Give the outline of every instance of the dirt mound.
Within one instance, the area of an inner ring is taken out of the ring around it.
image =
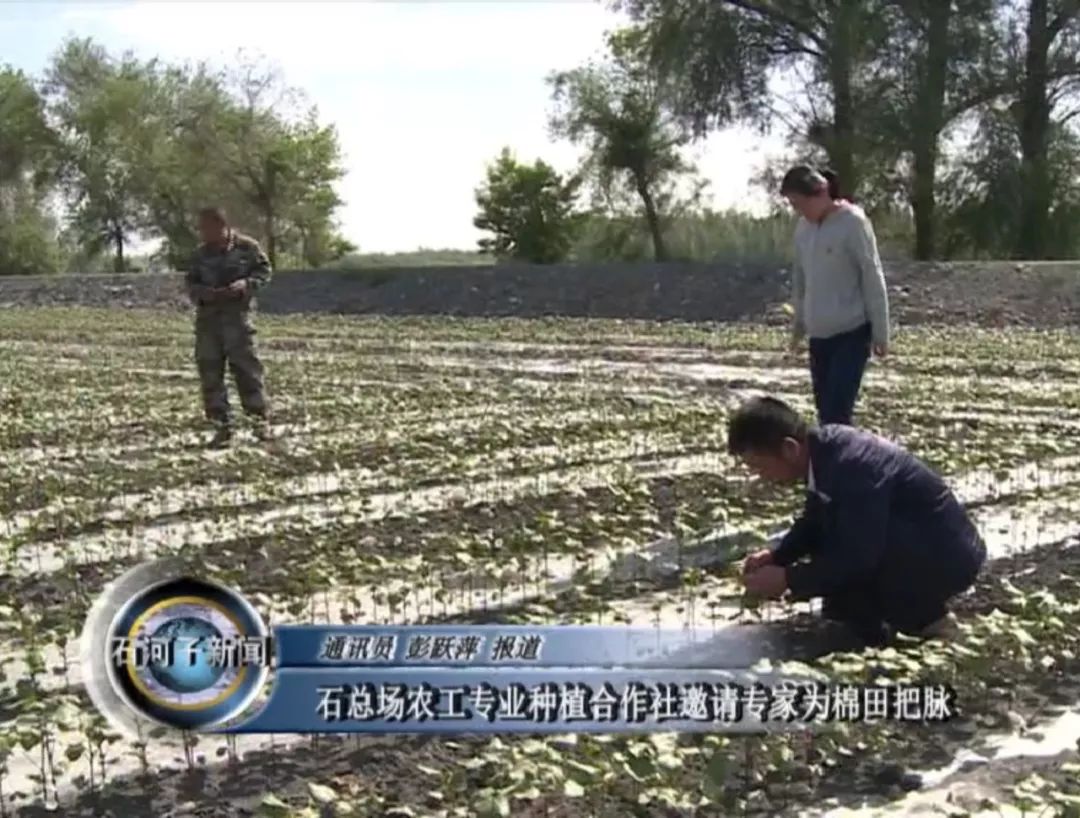
[[[790,273],[772,263],[639,264],[464,267],[351,271],[325,270],[280,272],[260,300],[260,309],[265,313],[440,314],[467,316],[566,316],[703,321],[787,321],[781,306],[787,298]],[[1080,322],[1080,262],[988,262],[932,263],[894,262],[886,264],[894,320],[901,324],[972,322],[987,326],[1037,325],[1047,327],[1071,327]],[[137,274],[133,275],[66,275],[35,277],[0,277],[0,306],[69,305],[187,309],[180,274]]]

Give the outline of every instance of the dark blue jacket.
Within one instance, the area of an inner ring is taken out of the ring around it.
[[[788,587],[795,598],[827,597],[859,587],[897,599],[913,599],[927,594],[949,596],[970,587],[986,557],[985,545],[962,505],[941,477],[904,449],[872,433],[846,426],[828,425],[811,430],[808,443],[815,491],[808,490],[805,511],[774,550],[774,564],[788,566]],[[809,555],[809,563],[792,564]]]

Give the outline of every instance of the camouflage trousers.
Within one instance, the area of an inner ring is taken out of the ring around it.
[[[267,418],[269,408],[265,396],[263,366],[255,351],[254,342],[255,330],[249,314],[238,311],[197,316],[195,327],[195,356],[202,389],[204,411],[208,420],[219,425],[232,425],[232,415],[225,378],[227,365],[233,377],[242,407],[247,414],[262,419]]]

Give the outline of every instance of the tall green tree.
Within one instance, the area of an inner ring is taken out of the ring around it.
[[[46,72],[44,88],[55,139],[59,183],[68,205],[66,237],[79,243],[86,259],[106,250],[112,253],[114,270],[127,270],[129,243],[140,238],[163,239],[161,254],[175,266],[185,263],[195,245],[194,214],[209,203],[225,207],[233,221],[261,239],[274,261],[280,248],[289,260],[313,266],[339,257],[353,247],[338,235],[334,214],[341,203],[334,186],[344,174],[336,131],[319,123],[313,110],[301,107],[299,93],[284,84],[279,74],[262,64],[241,59],[226,71],[214,70],[205,64],[173,65],[157,60],[140,61],[128,53],[116,58],[90,39],[65,42]]]
[[[678,84],[678,110],[698,133],[741,120],[767,127],[786,116],[797,135],[822,151],[840,178],[844,194],[857,191],[862,170],[858,158],[866,152],[866,135],[861,125],[867,111],[877,104],[879,90],[866,70],[888,32],[874,0],[616,0],[613,5],[628,12],[642,36],[651,65]],[[772,92],[771,82],[780,76],[793,81],[797,97],[789,111]]]
[[[302,94],[283,83],[279,72],[261,63],[242,60],[222,78],[228,94],[225,98],[207,99],[204,112],[184,122],[223,185],[235,190],[258,217],[260,234],[272,263],[276,263],[280,240],[290,232],[300,235],[331,231],[333,211],[341,204],[333,186],[345,175],[335,128],[319,124],[314,108],[301,109]]]
[[[44,101],[31,79],[22,72],[3,66],[0,70],[0,275],[45,273],[56,271],[59,265],[59,251],[56,222],[49,213],[48,200],[55,174],[55,137],[46,120]]]
[[[46,74],[46,90],[59,138],[60,177],[70,208],[70,221],[83,243],[92,249],[111,249],[117,273],[127,269],[125,256],[129,243],[152,227],[139,184],[143,175],[140,160],[160,134],[153,126],[156,121],[151,79],[156,63],[142,63],[129,54],[114,60],[102,47],[89,40],[68,41],[53,60]]]
[[[281,216],[284,234],[292,236],[296,254],[305,265],[314,266],[337,260],[355,248],[338,235],[333,215],[342,202],[333,185],[345,174],[336,130],[332,126],[321,126],[312,110],[304,120],[289,127],[283,141],[283,153],[286,172],[281,180],[281,196],[286,201]]]
[[[652,239],[655,259],[662,262],[671,256],[664,238],[664,203],[673,199],[672,186],[694,169],[683,157],[680,150],[690,142],[692,134],[672,111],[669,104],[668,87],[648,63],[641,59],[641,42],[636,33],[627,31],[611,37],[608,61],[554,74],[550,79],[555,106],[551,121],[552,133],[585,148],[583,175],[592,179],[605,198],[611,198],[619,187],[631,191],[640,201],[645,220]]]
[[[1021,78],[1016,112],[1019,118],[1021,161],[1020,222],[1013,254],[1018,258],[1037,259],[1046,256],[1050,235],[1054,180],[1051,173],[1051,142],[1055,129],[1072,117],[1074,112],[1064,113],[1060,110],[1074,98],[1080,82],[1080,3],[1075,0],[1027,0],[1019,14],[1012,18],[1010,52],[1017,76]]]
[[[1001,0],[882,0],[879,7],[889,33],[877,53],[873,67],[878,91],[877,104],[867,112],[865,131],[873,135],[868,140],[878,146],[877,156],[897,159],[901,166],[901,189],[915,219],[914,257],[930,260],[937,254],[937,181],[942,162],[942,142],[948,130],[973,110],[1013,91],[1014,85],[1007,76],[1001,55],[1002,43],[994,14]]]
[[[970,246],[976,254],[992,253],[1023,259],[1061,257],[1069,243],[1062,238],[1061,220],[1071,218],[1072,186],[1076,183],[1071,152],[1076,144],[1070,122],[1078,114],[1077,93],[1080,89],[1080,4],[1072,0],[1027,0],[995,3],[995,45],[997,56],[990,69],[971,83],[970,107],[980,106],[979,132],[960,163],[949,172],[949,250],[955,253],[958,246]],[[958,224],[970,231],[969,242],[958,236]],[[984,221],[978,225],[972,215],[978,213]],[[1008,248],[1001,243],[1008,236]]]
[[[0,68],[0,186],[27,181],[37,188],[48,187],[54,168],[56,141],[45,116],[45,103],[30,77],[21,71],[5,66]]]
[[[149,213],[152,234],[162,240],[161,255],[174,269],[186,264],[197,242],[194,226],[194,216],[202,206],[215,205],[224,207],[232,219],[244,225],[253,221],[255,215],[245,197],[223,178],[217,167],[217,155],[207,152],[200,132],[209,126],[196,127],[196,123],[205,123],[229,107],[229,95],[217,71],[202,63],[192,65],[166,65],[155,77],[155,104],[156,128],[159,135],[139,157],[139,194]]]
[[[508,148],[504,148],[495,161],[488,166],[485,180],[475,193],[479,211],[473,222],[476,228],[493,234],[478,241],[480,249],[501,259],[511,259],[540,264],[561,262],[567,258],[577,234],[582,219],[574,210],[579,188],[578,178],[565,179],[546,163],[538,159],[532,164],[520,163]]]
[[[988,107],[981,115],[976,136],[966,150],[946,171],[941,183],[943,250],[949,257],[1008,258],[1020,243],[1025,224],[1017,205],[1023,202],[1028,181],[1022,152],[1023,122],[1019,105],[1015,102]],[[1048,136],[1046,161],[1049,180],[1046,218],[1039,258],[1060,259],[1075,258],[1080,252],[1080,234],[1075,229],[1080,220],[1080,136],[1065,123],[1053,122]]]

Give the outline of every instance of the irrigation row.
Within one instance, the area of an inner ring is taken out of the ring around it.
[[[181,488],[126,493],[108,498],[93,510],[107,520],[120,520],[135,512],[153,516],[176,513],[190,503],[209,508],[228,508],[273,498],[297,500],[307,497],[381,485],[378,472],[364,467],[312,473],[296,477],[255,482],[210,481],[189,489]],[[415,436],[446,434],[473,429],[484,423],[504,422],[511,417],[520,431],[553,432],[585,422],[600,421],[616,426],[642,419],[641,414],[614,411],[598,413],[594,410],[571,411],[553,416],[549,411],[489,411],[487,406],[482,411],[448,412],[444,419],[424,422],[420,413],[408,423],[374,428],[364,425],[304,440],[313,446],[303,452],[316,451],[314,443],[322,449],[333,449],[334,442],[347,442],[354,447],[372,444],[391,446]],[[631,452],[660,451],[678,441],[678,435],[646,433],[634,437],[629,443],[623,438],[610,439],[603,438],[561,448],[569,450],[564,459],[574,459],[594,449],[601,455],[606,454],[605,446],[618,445]],[[68,496],[38,509],[19,512],[0,526],[0,537],[14,537],[44,519],[67,513],[87,513],[85,499]],[[509,447],[476,455],[477,464],[461,464],[468,471],[473,471],[486,459],[496,466],[519,456],[524,462],[558,454],[557,446]],[[143,465],[164,469],[213,458],[213,453],[188,454],[187,458],[153,458]],[[404,471],[410,462],[420,469],[436,465],[431,458],[413,458],[398,464]],[[71,469],[85,472],[87,462],[72,464]],[[399,478],[385,478],[387,487],[401,483]],[[127,467],[140,461],[136,459],[124,461]]]
[[[726,325],[704,333],[697,344],[684,339],[666,339],[634,334],[641,329],[634,327],[624,334],[589,334],[579,337],[540,342],[483,337],[469,338],[437,337],[437,332],[429,332],[425,338],[387,333],[384,326],[367,333],[363,319],[354,319],[337,329],[306,331],[294,321],[273,319],[267,325],[269,333],[262,346],[270,353],[317,350],[335,353],[339,350],[363,353],[392,349],[446,351],[526,355],[549,351],[570,355],[583,352],[650,357],[670,356],[674,359],[704,355],[746,354],[772,361],[785,355],[766,341],[759,346],[744,347],[747,340],[762,338],[760,327]],[[39,357],[42,351],[65,353],[90,354],[87,350],[103,348],[129,353],[134,347],[173,348],[177,354],[190,355],[189,325],[179,322],[164,336],[157,321],[153,328],[142,332],[129,329],[113,331],[96,327],[92,339],[84,343],[70,340],[78,332],[73,329],[57,332],[36,330],[37,337],[28,338],[29,329],[16,327],[0,334],[0,339],[16,353],[24,351]],[[926,329],[915,335],[916,343],[911,354],[930,360],[956,361],[956,349],[941,350],[926,342]],[[1033,362],[1043,360],[1063,346],[1049,344],[1050,335],[1044,333],[1036,339],[1043,345],[1027,350],[1027,359]],[[910,357],[904,345],[897,349],[900,356]],[[980,335],[993,338],[985,329]],[[482,328],[489,332],[491,321]],[[965,354],[965,360],[979,357]],[[1016,350],[1020,358],[1025,350]]]
[[[479,604],[472,593],[440,604],[424,599],[415,582],[402,584],[401,591],[414,597],[401,603],[397,618],[376,617],[373,608],[367,611],[339,600],[344,590],[340,589],[318,610],[320,620],[339,621],[346,614],[356,621],[379,622],[420,621],[483,614],[544,599],[573,587],[581,569],[572,559],[547,564],[549,580],[507,591]],[[595,620],[608,625],[620,620],[639,626],[710,629],[714,632],[733,626],[739,612],[734,604],[695,604],[694,591],[680,592],[657,592],[625,600],[607,601],[604,615]],[[1039,534],[1026,544],[1031,548],[1060,541],[1065,534],[1077,531],[1071,522],[1046,525],[1038,520],[1044,505],[1037,499],[1018,517]],[[152,768],[181,768],[183,764],[183,743],[175,733],[149,743],[146,752]],[[9,764],[8,782],[16,787],[31,792],[38,760],[34,755],[17,750]],[[692,565],[709,569],[726,563],[733,555],[715,545],[710,549],[689,547],[683,568]],[[1007,535],[995,534],[989,518],[994,509],[984,509],[975,515],[986,534],[992,553],[1003,556],[1012,542]],[[208,770],[220,765],[226,741],[203,737],[198,750]],[[115,777],[137,773],[140,764],[133,753],[110,758],[110,774]],[[235,742],[232,751],[243,754],[266,749],[266,738],[245,736]],[[590,574],[602,582],[604,566],[612,570],[616,563],[607,555],[600,555],[590,567]],[[306,741],[303,736],[274,738],[275,747],[283,752]],[[754,640],[764,638],[761,633],[747,628],[744,649],[748,657],[761,649],[754,647]],[[80,667],[73,656],[67,679],[74,690],[80,686]],[[18,657],[5,657],[3,664],[10,677],[17,677],[20,672]],[[672,543],[660,540],[640,550],[645,553],[663,553]],[[62,659],[54,645],[45,655],[46,667],[55,666]],[[809,611],[808,605],[791,606],[787,614]],[[1070,504],[1070,511],[1080,512],[1080,500]],[[49,686],[55,689],[63,682],[56,676]],[[88,772],[75,763],[71,773]],[[82,741],[81,737],[67,736],[68,740]],[[66,743],[62,736],[59,749]]]

